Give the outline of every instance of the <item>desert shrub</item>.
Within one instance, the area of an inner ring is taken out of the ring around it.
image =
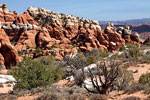
[[[30,94],[30,91],[26,89],[16,89],[14,90],[9,92],[9,94],[14,95],[18,97],[23,96],[27,94]]]
[[[150,55],[146,54],[147,55],[143,55],[141,61],[143,63],[150,63]]]
[[[9,94],[0,94],[0,100],[17,100],[17,96]]]
[[[14,86],[14,89],[20,88],[25,89],[30,89],[42,86],[45,86],[50,85],[55,82],[62,78],[63,72],[62,74],[63,70],[62,68],[57,66],[57,65],[50,64],[46,64],[47,62],[46,63],[41,61],[41,63],[38,59],[34,60],[30,59],[25,59],[24,61],[19,63],[18,65],[13,67],[11,72],[9,73],[14,76],[18,83]],[[50,61],[53,62],[53,60]]]
[[[107,57],[109,55],[109,51],[107,50],[103,50],[105,51],[101,51],[100,54],[101,57]]]
[[[97,65],[98,75],[94,75],[91,69],[88,70],[90,74],[90,80],[92,84],[93,88],[92,89],[87,87],[86,88],[86,84],[84,84],[84,87],[88,92],[95,93],[108,95],[109,93],[113,88],[113,86],[119,76],[119,67],[121,64],[121,62],[120,61],[110,60],[104,60],[98,63],[100,64]],[[98,84],[99,83],[101,84]]]
[[[124,92],[133,93],[139,91],[144,90],[145,86],[141,84],[138,83],[134,83],[124,89],[126,91]]]
[[[88,92],[83,88],[81,88],[77,86],[72,86],[74,87],[66,87],[59,89],[60,91],[58,92],[65,94],[86,94]]]
[[[88,64],[96,63],[99,59],[100,61],[100,56],[102,51],[101,51],[97,49],[93,49],[93,50],[85,53],[85,54],[87,61]]]
[[[141,56],[142,54],[138,46],[138,45],[131,44],[127,44],[129,56],[129,58],[137,58]]]
[[[108,50],[104,50],[104,51],[97,49],[93,49],[92,51],[88,52],[87,51],[85,55],[86,57],[90,56],[88,57],[93,56],[97,59],[95,60],[99,60],[102,56],[103,59],[103,57],[107,57],[109,54]]]
[[[131,97],[127,97],[122,100],[141,100],[141,98],[134,96],[129,96]]]
[[[118,90],[123,90],[127,87],[129,87],[133,80],[134,80],[132,71],[128,71],[127,69],[119,69],[119,75],[114,84],[114,87]]]
[[[89,100],[108,100],[108,97],[106,95],[98,94],[92,94],[89,98]]]
[[[146,94],[150,94],[150,85],[149,84],[145,84],[147,85],[144,85],[144,93]]]
[[[124,58],[124,55],[122,54],[116,54],[118,53],[114,54],[110,57],[113,59]]]
[[[139,83],[145,85],[145,84],[149,84],[150,86],[150,73],[146,73],[146,74],[141,75],[139,81]]]
[[[150,46],[150,42],[148,42],[143,45]]]
[[[38,88],[32,88],[31,90],[23,89],[16,89],[12,91],[11,91],[8,93],[14,95],[18,97],[23,96],[27,94],[31,94],[31,95],[44,91],[44,88],[40,87],[36,87]]]
[[[40,97],[35,100],[61,100],[59,95],[56,94],[56,93],[44,92],[46,93],[42,93],[44,94]]]
[[[75,71],[74,77],[75,81],[78,86],[82,86],[82,85],[84,82],[85,78],[82,72],[83,71]]]
[[[36,52],[41,52],[42,50],[42,49],[38,47],[34,50],[36,50]]]
[[[119,49],[119,51],[124,51],[126,49],[124,45],[122,45]]]
[[[54,65],[58,65],[58,64],[53,56],[42,56],[36,59],[36,60],[44,64],[45,65],[51,65],[49,66]]]
[[[74,93],[86,94],[88,92],[83,88],[81,88],[77,86],[73,86],[71,89],[73,90],[73,94]]]
[[[85,100],[87,99],[83,96],[76,94],[71,94],[73,95],[69,95],[65,96],[65,100]]]
[[[92,56],[88,56],[87,59],[87,63],[88,65],[94,63],[98,62],[97,61],[96,57],[94,55]]]
[[[127,48],[138,48],[138,44],[134,44],[128,43],[126,44]]]
[[[86,67],[88,65],[86,61],[86,58],[83,53],[78,53],[78,54],[74,56],[75,55],[67,56],[65,57],[63,61],[64,62],[61,62],[60,66],[64,67],[68,67],[67,68],[65,71],[65,77],[70,76],[75,74],[75,70],[76,71],[80,69],[82,69],[83,71],[84,67]]]

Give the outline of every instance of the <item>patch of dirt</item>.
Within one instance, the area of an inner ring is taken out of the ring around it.
[[[0,94],[7,93],[8,93],[8,92],[13,90],[13,87],[0,87]]]
[[[134,80],[137,81],[138,81],[140,77],[142,74],[146,74],[146,73],[150,72],[150,64],[139,64],[136,66],[132,66],[127,69],[130,70],[134,72],[135,71],[137,72],[133,73]]]

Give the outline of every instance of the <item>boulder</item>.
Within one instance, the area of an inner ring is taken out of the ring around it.
[[[53,42],[52,37],[51,39],[50,35],[48,31],[43,29],[43,30],[40,31],[37,36],[37,41],[38,47],[39,47],[43,49],[50,49],[55,42]]]
[[[4,64],[8,70],[9,68],[10,70],[10,66],[15,65],[17,64],[19,60],[18,53],[14,46],[12,46],[9,40],[9,37],[8,37],[3,29],[0,29],[0,35],[1,33],[0,38],[0,45],[1,43],[0,50],[2,55],[1,56],[1,60],[2,62],[2,60],[4,58]],[[2,57],[2,56],[4,57],[2,59]]]
[[[36,30],[28,30],[30,31],[25,31],[22,33],[21,34],[17,43],[15,46],[15,48],[19,51],[28,49],[26,48],[29,47],[35,48],[36,46],[36,40],[35,42],[36,38],[37,32]]]
[[[25,24],[33,24],[37,25],[38,23],[34,21],[34,19],[30,16],[28,12],[24,12],[23,14],[17,16],[14,22],[16,24],[20,23]]]

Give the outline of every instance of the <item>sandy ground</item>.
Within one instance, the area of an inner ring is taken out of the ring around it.
[[[0,87],[0,93],[8,93],[8,92],[13,90],[13,87]]]
[[[133,73],[134,80],[137,81],[138,81],[141,75],[146,73],[150,72],[150,64],[139,64],[136,66],[132,66],[128,68],[128,70],[137,71],[136,73]]]

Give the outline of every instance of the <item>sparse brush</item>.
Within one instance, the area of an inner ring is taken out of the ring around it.
[[[127,97],[121,100],[141,100],[141,98],[134,96],[129,96],[131,97]]]
[[[17,100],[17,96],[9,94],[0,94],[0,100]]]
[[[65,98],[65,100],[86,100],[86,97],[83,96],[78,94],[74,94],[70,95],[67,95]]]
[[[44,94],[40,97],[35,100],[61,100],[61,98],[58,94],[54,93],[44,92],[46,93],[42,93]]]
[[[98,94],[92,94],[89,98],[89,100],[108,100],[108,97],[106,95]]]

